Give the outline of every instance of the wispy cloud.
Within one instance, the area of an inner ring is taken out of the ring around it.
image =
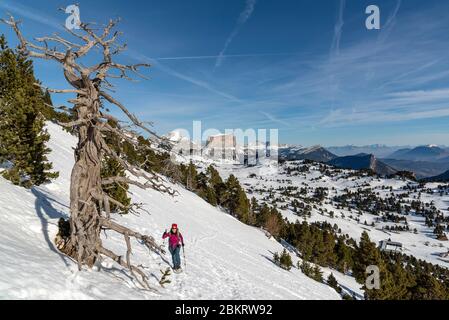
[[[154,59],[138,52],[130,50],[131,51],[127,51],[127,54],[134,59],[142,61],[146,61],[150,63],[157,68],[165,73],[177,78],[188,82],[194,85],[204,89],[210,92],[225,98],[228,100],[235,102],[242,102],[239,98],[215,88],[213,86],[206,82],[181,73]]]
[[[23,17],[59,30],[64,30],[63,25],[64,20],[59,21],[48,15],[35,9],[25,5],[19,4],[15,2],[4,1],[0,1],[0,7],[6,11],[12,14],[16,14]]]
[[[336,56],[334,55],[339,55],[340,51],[340,42],[341,40],[344,23],[343,15],[344,15],[345,4],[345,0],[340,0],[339,7],[339,9],[336,23],[334,27],[334,34],[331,46],[330,53],[331,57]]]
[[[280,104],[293,107],[283,109],[290,110],[288,120],[297,124],[295,119],[305,114],[310,115],[309,121],[305,125],[310,132],[313,127],[324,130],[331,128],[348,128],[362,124],[382,124],[381,128],[391,128],[399,124],[404,127],[412,121],[423,123],[449,116],[449,89],[446,84],[449,79],[449,59],[445,53],[449,48],[448,42],[443,40],[444,32],[448,26],[448,21],[444,22],[439,19],[430,19],[438,9],[433,6],[425,11],[400,14],[401,1],[397,1],[385,25],[388,30],[388,36],[384,35],[383,41],[376,41],[379,36],[373,33],[361,38],[348,33],[348,45],[340,46],[341,34],[341,27],[344,22],[340,5],[334,31],[331,51],[316,55],[306,68],[296,66],[292,62],[291,67],[283,66],[286,71],[297,70],[297,75],[266,89],[268,94]],[[411,25],[419,25],[420,29],[412,32],[407,28]],[[285,113],[271,112],[275,117],[281,118],[285,117]],[[401,23],[394,23],[400,17]]]
[[[396,18],[402,3],[402,0],[397,0],[396,5],[392,13],[391,13],[383,27],[381,29],[378,40],[378,43],[383,43],[389,36],[393,29],[395,25],[397,20]]]
[[[263,57],[287,56],[297,55],[296,54],[298,53],[261,53],[259,54],[244,54],[222,55],[212,55],[194,56],[190,56],[170,57],[166,57],[154,58],[154,60],[201,60],[205,59],[230,58]]]
[[[202,88],[210,92],[225,98],[228,100],[236,102],[240,102],[241,100],[234,96],[226,93],[215,88],[210,84],[179,72],[159,62],[159,60],[167,60],[198,59],[207,58],[207,56],[187,57],[178,57],[154,59],[136,52],[134,51],[127,51],[126,53],[130,56],[137,59],[143,59],[151,62],[151,64],[157,67],[162,71],[172,76],[185,81]],[[15,3],[4,2],[0,2],[0,7],[11,13],[17,14],[26,18],[59,30],[64,30],[62,22],[60,23],[55,19],[41,12],[37,11],[33,8],[23,5]],[[233,55],[236,56],[257,56],[253,54],[249,54],[247,55]],[[219,56],[213,56],[214,59]]]
[[[398,122],[436,118],[449,116],[449,108],[442,107],[428,110],[424,110],[404,112],[399,110],[395,110],[388,112],[384,112],[381,110],[358,110],[354,109],[351,111],[344,109],[339,109],[332,112],[325,118],[320,121],[320,125],[327,127],[345,127],[349,125],[371,124],[375,123]]]
[[[126,54],[138,60],[142,59],[150,62],[160,70],[172,76],[185,81],[222,97],[230,101],[237,102],[242,102],[239,98],[215,88],[210,84],[206,82],[184,74],[173,69],[160,62],[159,60],[168,60],[197,59],[208,58],[207,56],[187,57],[173,57],[154,59],[134,51],[127,51]],[[63,25],[64,20],[60,20],[63,22],[59,22],[55,19],[33,8],[21,4],[6,2],[0,2],[0,7],[12,13],[17,14],[26,18],[50,27],[60,30],[64,30]],[[249,54],[245,55],[232,55],[236,57],[253,56],[257,56],[257,54]],[[242,13],[241,19],[246,18],[245,13]],[[218,56],[212,56],[209,58],[217,58]],[[261,56],[266,54],[260,54]]]
[[[390,86],[396,83],[400,83],[402,81],[407,81],[410,79],[414,79],[415,83],[417,79],[418,78],[412,75],[416,74],[420,75],[419,74],[427,69],[432,67],[443,61],[440,59],[435,59],[418,67],[411,70],[407,71],[397,76],[396,76],[380,85],[379,88],[384,88],[388,86]],[[449,75],[449,71],[446,71],[442,73],[441,72],[436,74],[434,73],[432,74],[432,78],[436,79],[440,76],[447,76]]]
[[[241,28],[251,16],[253,13],[256,4],[256,0],[246,0],[245,7],[245,8],[241,13],[238,19],[237,23],[232,32],[227,39],[224,46],[222,50],[219,54],[216,60],[215,67],[220,67],[224,59],[225,55],[224,55],[227,49],[233,40],[237,35],[239,32]]]
[[[449,117],[449,87],[444,89],[422,90],[398,92],[387,94],[374,101],[359,103],[355,103],[353,107],[339,108],[328,113],[324,118],[319,121],[319,125],[327,127],[337,127],[362,124],[373,123],[400,122],[414,120],[421,120],[434,118]]]
[[[258,111],[272,122],[280,124],[284,126],[290,126],[290,123],[287,122],[278,118],[267,112],[262,111]]]
[[[424,90],[411,91],[401,92],[397,92],[389,95],[397,102],[408,103],[417,103],[442,101],[448,101],[449,106],[449,88],[444,89]]]
[[[164,72],[179,79],[186,81],[201,88],[205,89],[210,92],[218,95],[227,99],[231,101],[238,102],[242,101],[240,99],[232,95],[215,88],[211,85],[204,81],[196,79],[192,77],[179,72],[157,61],[153,60],[152,64]]]

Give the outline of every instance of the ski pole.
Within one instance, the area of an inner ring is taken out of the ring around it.
[[[183,252],[184,266],[186,270],[186,262],[185,253],[184,246],[182,246]]]

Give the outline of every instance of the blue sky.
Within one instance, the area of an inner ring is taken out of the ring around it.
[[[203,129],[214,128],[221,130],[235,128],[279,128],[280,142],[306,145],[321,144],[326,146],[353,144],[361,145],[379,143],[391,145],[449,144],[449,2],[440,0],[429,1],[407,0],[372,1],[356,0],[230,0],[110,1],[102,0],[52,1],[0,0],[0,11],[4,17],[7,11],[23,21],[22,30],[28,38],[64,32],[62,28],[67,15],[56,9],[79,2],[82,21],[106,23],[109,18],[121,17],[120,30],[124,32],[122,39],[130,48],[119,60],[125,63],[150,62],[153,66],[145,73],[150,79],[136,83],[118,82],[115,96],[145,121],[153,121],[156,131],[164,133],[180,127],[191,131],[193,120],[202,121]],[[36,74],[49,88],[65,88],[64,80],[57,65],[36,60]],[[381,11],[381,30],[365,29],[365,8],[372,3],[378,5]],[[5,33],[12,45],[17,43],[7,26],[1,25],[0,32]],[[68,96],[54,96],[55,104],[64,104]]]

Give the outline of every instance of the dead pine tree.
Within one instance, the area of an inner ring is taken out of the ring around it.
[[[117,119],[110,115],[105,105],[115,106],[125,114],[134,128],[146,132],[152,141],[168,144],[144,124],[123,105],[109,94],[113,86],[109,79],[120,79],[133,80],[132,75],[143,77],[137,69],[150,66],[146,64],[126,65],[115,62],[113,58],[127,47],[118,43],[117,39],[121,33],[113,30],[119,20],[112,20],[99,31],[92,28],[90,24],[82,23],[78,32],[67,29],[68,37],[64,38],[56,34],[52,36],[37,38],[32,42],[25,39],[19,27],[20,22],[11,17],[1,20],[13,29],[19,40],[18,50],[27,57],[49,60],[59,63],[62,68],[65,79],[71,87],[70,89],[47,89],[52,93],[61,93],[72,94],[76,98],[68,100],[72,105],[71,109],[76,116],[74,121],[63,125],[74,129],[78,136],[78,143],[75,150],[75,163],[71,174],[70,197],[70,218],[66,225],[65,236],[59,237],[57,245],[62,252],[76,260],[80,269],[84,266],[91,268],[101,255],[108,257],[127,269],[144,288],[151,289],[146,274],[138,267],[131,263],[130,257],[132,253],[131,238],[135,238],[145,244],[149,250],[160,253],[164,250],[156,243],[153,237],[141,234],[114,222],[110,216],[110,203],[114,204],[120,208],[125,209],[121,203],[111,198],[103,191],[103,187],[112,184],[128,183],[145,189],[151,188],[163,193],[174,195],[174,191],[167,186],[162,178],[153,172],[147,172],[129,163],[107,146],[103,135],[112,134],[138,148],[142,147],[138,142],[136,131],[118,126],[111,126],[108,122],[120,123]],[[104,247],[100,235],[101,231],[106,229],[122,234],[127,249],[124,257]],[[113,157],[128,171],[127,177],[111,177],[103,180],[100,173],[104,157]],[[86,66],[80,61],[89,55],[99,60],[97,64]],[[63,229],[59,233],[64,235]]]

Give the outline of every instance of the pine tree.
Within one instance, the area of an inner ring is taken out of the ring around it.
[[[425,272],[419,272],[416,278],[416,283],[411,289],[411,300],[449,300],[449,294],[445,290],[443,284],[430,274]]]
[[[252,197],[250,201],[251,211],[256,217],[257,215],[260,211],[260,207],[255,197]]]
[[[213,189],[215,196],[216,200],[218,206],[222,204],[223,194],[226,187],[218,171],[211,165],[210,165],[207,169],[206,173],[209,178],[209,184],[212,189]]]
[[[323,281],[323,274],[321,270],[318,265],[315,265],[313,269],[313,274],[312,278],[316,281],[320,282],[321,284]]]
[[[198,189],[197,194],[206,201],[213,206],[217,206],[217,199],[215,194],[214,189],[213,189],[207,185]],[[199,176],[199,178],[200,180],[202,176]]]
[[[118,203],[109,202],[111,212],[118,212],[122,214],[127,214],[131,208],[131,200],[128,196],[129,185],[125,182],[116,182],[103,185],[103,190],[109,197],[118,202]],[[124,168],[116,158],[109,156],[105,156],[103,159],[101,169],[101,178],[106,179],[112,177],[126,177],[126,173]],[[107,145],[120,157],[126,157],[132,154],[129,149],[124,148],[125,142],[121,141],[115,136],[109,133],[106,133],[104,139]],[[108,124],[113,128],[117,128],[117,123],[108,120]]]
[[[305,260],[303,260],[300,264],[298,260],[298,267],[306,276],[311,277],[313,274],[313,267],[310,263]]]
[[[333,273],[331,273],[328,278],[327,281],[328,286],[329,286],[333,288],[339,293],[343,292],[337,281]]]
[[[354,265],[353,272],[354,276],[359,283],[364,283],[366,278],[366,274],[365,273],[368,266],[374,265],[378,266],[381,262],[381,258],[379,250],[376,247],[375,243],[371,242],[368,234],[365,230],[362,234],[360,242],[355,254]]]
[[[282,268],[289,271],[293,265],[292,260],[290,255],[285,248],[279,257],[279,261],[281,268]]]
[[[353,262],[352,261],[352,256],[350,247],[345,244],[344,239],[340,238],[339,238],[335,247],[335,249],[337,257],[337,262],[336,266],[337,270],[343,273],[347,273],[352,267]]]
[[[237,212],[236,212],[240,220],[244,223],[249,225],[253,225],[255,221],[255,219],[251,213],[250,206],[250,202],[246,195],[244,189],[240,187],[238,194],[238,203]]]
[[[13,121],[13,117],[11,116],[13,104],[8,97],[2,96],[0,102],[0,164],[13,159],[13,147],[18,144],[18,137],[13,130],[9,129],[14,126]]]
[[[265,227],[268,220],[270,216],[271,211],[267,204],[265,202],[263,205],[259,207],[258,212],[256,216],[256,225],[260,227]]]
[[[366,299],[373,300],[384,300],[397,298],[395,294],[396,289],[393,277],[381,255],[380,251],[376,247],[375,243],[371,242],[368,234],[365,230],[362,234],[360,242],[355,255],[353,273],[356,279],[359,283],[364,284],[365,294]],[[372,288],[374,289],[367,289],[365,282],[368,276],[366,273],[368,266],[376,266],[379,270],[380,289]]]
[[[129,185],[125,183],[113,183],[103,187],[104,192],[113,199],[121,204],[121,206],[114,203],[110,203],[110,208],[111,212],[118,212],[122,214],[125,214],[129,213],[131,203],[131,199],[128,197],[128,193]],[[126,177],[125,170],[117,160],[111,157],[105,157],[102,164],[101,173],[102,178],[115,177]]]
[[[46,120],[57,120],[57,113],[53,107],[53,103],[52,101],[50,92],[47,90],[45,90],[42,98],[44,103],[44,107],[42,111],[42,115],[44,116]]]
[[[309,226],[307,222],[303,221],[302,223],[297,222],[295,225],[295,233],[297,234],[296,239],[294,242],[295,245],[301,253],[304,260],[311,261],[313,257],[313,253],[314,247],[313,237]]]
[[[197,179],[198,173],[195,166],[191,161],[188,166],[184,168],[184,176],[183,180],[184,184],[188,190],[193,191],[195,191],[197,187]]]
[[[0,40],[0,96],[2,100],[0,108],[0,114],[2,118],[0,122],[0,162],[9,161],[12,166],[3,172],[3,176],[18,185],[29,187],[42,184],[53,178],[58,177],[57,173],[50,172],[52,165],[48,162],[47,155],[50,151],[46,145],[50,137],[44,128],[45,124],[44,112],[49,109],[45,104],[45,95],[37,85],[38,82],[34,76],[32,61],[26,59],[23,55],[16,53],[8,47],[5,38],[1,35]]]
[[[235,216],[240,220],[245,223],[251,223],[254,219],[250,215],[250,203],[247,197],[245,192],[241,186],[238,180],[232,173],[226,181],[224,193],[223,191],[220,203],[233,215]]]
[[[318,233],[323,236],[319,238],[321,243],[322,240],[322,246],[320,246],[320,252],[317,253],[317,261],[319,265],[326,266],[335,267],[337,259],[335,252],[335,244],[336,240],[332,233],[325,231],[321,231],[323,232],[318,231]]]
[[[410,289],[413,285],[415,283],[411,273],[407,273],[403,266],[403,263],[401,255],[395,255],[392,259],[392,261],[388,261],[387,266],[389,272],[390,272],[393,279],[394,285],[391,286],[391,297],[396,300],[409,300],[411,296]]]

